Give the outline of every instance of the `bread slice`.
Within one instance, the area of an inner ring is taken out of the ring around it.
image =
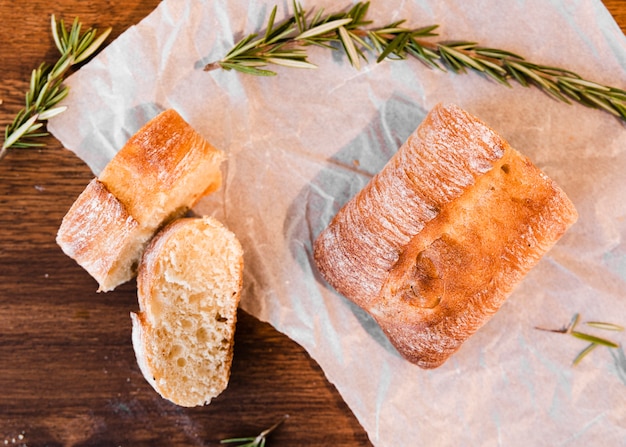
[[[410,361],[424,368],[438,367],[496,312],[517,284],[577,219],[576,210],[563,191],[527,158],[515,150],[499,135],[475,117],[453,105],[437,105],[427,116],[419,127],[371,182],[342,208],[315,242],[314,258],[319,270],[331,286],[371,314],[400,353]]]
[[[240,244],[234,234],[212,217],[178,219],[157,234],[144,253],[137,278],[140,311],[132,314],[132,340],[138,363],[145,378],[161,396],[180,406],[190,407],[207,404],[224,390],[228,383],[233,352],[236,317],[242,284],[243,254]]]
[[[163,226],[172,220],[183,215],[203,196],[217,189],[221,184],[220,166],[225,157],[223,152],[214,148],[175,111],[170,109],[159,114],[134,134],[105,168],[96,180],[92,181],[64,218],[57,235],[57,242],[63,250],[96,279],[99,285],[98,291],[109,291],[134,277],[141,254],[150,238]],[[133,226],[131,230],[126,219],[130,219]]]

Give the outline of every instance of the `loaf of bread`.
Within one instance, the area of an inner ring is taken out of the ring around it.
[[[155,236],[144,252],[137,277],[140,312],[132,314],[132,340],[138,363],[145,378],[161,396],[178,405],[189,407],[207,404],[224,390],[228,383],[233,353],[235,326],[242,282],[243,259],[242,249],[235,235],[213,218],[181,218],[168,225]]]
[[[577,212],[565,193],[527,158],[509,146],[505,140],[481,121],[454,105],[437,105],[382,170],[352,199],[340,210],[314,243],[314,259],[321,274],[332,287],[367,311],[378,323],[392,343],[405,358],[423,368],[435,368],[442,364],[499,309],[507,297],[527,273],[577,219]]]
[[[64,218],[57,234],[57,242],[65,253],[72,258],[97,280],[100,291],[109,291],[134,277],[141,254],[152,236],[163,226],[173,219],[181,216],[195,204],[198,199],[218,188],[221,183],[220,166],[225,157],[223,152],[214,148],[175,111],[170,109],[159,114],[133,135],[99,175],[81,194]]]

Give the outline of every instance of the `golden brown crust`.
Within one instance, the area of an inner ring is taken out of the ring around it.
[[[97,179],[93,179],[76,200],[64,218],[58,231],[56,241],[66,254],[72,258],[95,278],[99,284],[99,291],[107,291],[112,289],[117,281],[128,281],[136,272],[137,263],[124,264],[124,260],[136,253],[149,237],[135,219],[129,214],[124,206]],[[111,278],[117,279],[112,284]]]
[[[79,256],[75,259],[99,282],[101,291],[108,291],[133,277],[143,249],[151,237],[163,226],[172,220],[181,216],[204,195],[214,191],[221,185],[220,165],[224,158],[224,154],[210,145],[173,110],[166,110],[150,121],[131,138],[105,168],[98,178],[80,197],[80,203],[72,207],[65,217],[57,242],[70,257]],[[87,215],[87,210],[99,209],[98,214]]]
[[[191,208],[202,196],[216,190],[221,184],[220,164],[224,159],[224,153],[214,148],[199,134],[172,108],[161,113],[151,120],[132,136],[100,174],[99,179],[128,209],[130,213],[143,225],[158,227],[174,212]]]
[[[514,150],[503,139],[477,119],[454,106],[437,106],[379,174],[339,212],[315,243],[315,259],[321,273],[332,286],[371,314],[402,355],[425,369],[439,366],[497,311],[514,287],[577,219],[576,211],[562,190],[527,159]]]

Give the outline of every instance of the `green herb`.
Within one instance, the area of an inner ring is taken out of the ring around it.
[[[52,35],[55,44],[61,55],[57,62],[53,65],[42,64],[32,71],[29,89],[25,96],[25,107],[18,113],[13,122],[6,127],[4,141],[0,151],[0,160],[5,156],[9,148],[19,148],[38,147],[43,145],[35,141],[37,137],[46,136],[47,132],[41,130],[43,122],[67,110],[65,106],[56,106],[59,102],[67,96],[69,88],[62,85],[69,68],[84,61],[96,52],[110,33],[110,27],[98,36],[96,29],[91,28],[81,34],[82,26],[77,17],[68,31],[63,20],[57,22],[53,14],[51,20]]]
[[[263,431],[255,437],[232,438],[221,440],[220,443],[223,444],[238,443],[238,447],[264,447],[266,443],[267,436],[271,433],[286,420],[290,416],[285,415],[282,419],[267,429]]]
[[[578,365],[582,359],[599,346],[604,346],[608,348],[620,348],[619,344],[604,338],[578,331],[576,328],[580,320],[580,316],[577,312],[568,325],[560,329],[548,329],[537,327],[535,329],[546,331],[571,335],[576,338],[589,342],[589,344],[577,355],[573,361],[574,366]],[[622,331],[625,329],[621,326],[617,324],[593,321],[583,323],[586,325],[598,329],[612,331]]]
[[[227,70],[233,69],[244,73],[265,76],[276,75],[276,72],[260,68],[269,65],[280,65],[295,68],[316,68],[316,65],[309,62],[305,47],[313,45],[335,50],[332,44],[341,43],[352,64],[358,67],[360,58],[366,59],[364,53],[359,48],[368,45],[358,35],[361,27],[372,23],[364,20],[370,3],[358,3],[346,13],[326,14],[321,9],[310,18],[298,3],[293,1],[294,15],[275,27],[276,6],[272,9],[264,35],[252,34],[242,39],[222,60],[206,65],[204,70],[209,71],[220,67]]]
[[[272,9],[264,35],[252,34],[243,38],[220,60],[204,66],[206,71],[222,68],[226,70],[236,70],[247,74],[267,76],[277,75],[274,71],[267,69],[267,65],[279,65],[296,68],[317,68],[308,59],[306,47],[314,45],[336,50],[343,49],[351,64],[359,69],[361,60],[367,61],[366,52],[377,53],[377,63],[387,59],[403,60],[413,56],[431,68],[458,73],[473,71],[507,86],[513,81],[525,87],[535,86],[554,98],[567,103],[576,102],[592,108],[602,109],[626,121],[626,91],[587,80],[569,70],[531,62],[516,54],[505,50],[484,47],[470,41],[433,42],[428,39],[436,36],[437,24],[414,29],[403,26],[404,20],[394,22],[382,27],[366,27],[373,22],[366,20],[369,2],[358,2],[346,12],[327,14],[322,10],[309,14],[295,0],[293,6],[294,14],[278,25],[274,24],[277,8]]]

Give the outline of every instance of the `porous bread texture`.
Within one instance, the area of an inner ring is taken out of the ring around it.
[[[221,184],[220,166],[225,157],[224,153],[211,145],[199,134],[173,109],[161,113],[144,125],[137,133],[133,135],[99,175],[86,188],[64,217],[57,235],[57,242],[64,252],[85,269],[99,284],[98,291],[106,292],[135,277],[140,257],[151,237],[162,227],[172,220],[182,216],[203,196],[217,189]]]
[[[578,215],[572,203],[563,191],[526,157],[515,150],[500,136],[477,118],[454,105],[437,105],[386,165],[355,197],[345,204],[315,241],[314,258],[320,272],[330,285],[369,313],[404,357],[423,368],[435,368],[442,364],[499,309],[516,285],[577,219]]]
[[[161,396],[180,406],[190,407],[207,404],[227,387],[232,360],[237,312],[242,284],[243,254],[241,246],[235,235],[215,219],[209,217],[177,219],[157,234],[144,253],[137,278],[140,311],[132,314],[132,340],[138,363],[145,378]]]

